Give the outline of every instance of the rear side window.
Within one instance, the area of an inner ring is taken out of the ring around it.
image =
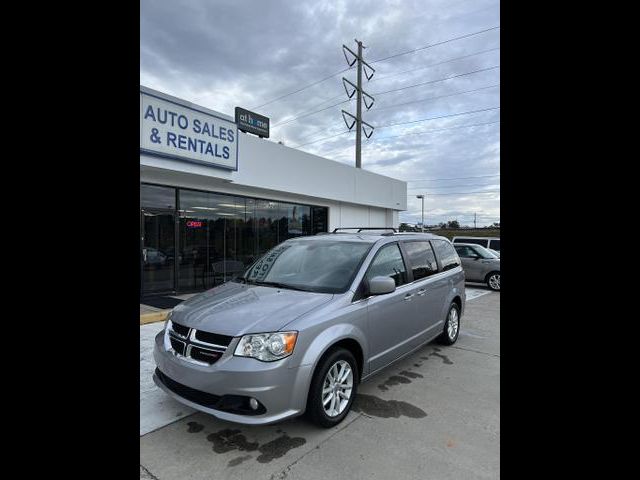
[[[431,242],[435,251],[436,255],[440,261],[442,265],[442,270],[444,271],[455,268],[460,265],[460,261],[457,253],[453,246],[449,242],[442,240],[432,240]]]
[[[407,283],[407,274],[405,266],[399,247],[397,243],[384,246],[380,249],[376,255],[369,268],[365,278],[369,280],[377,276],[388,276],[394,279],[397,287]]]
[[[492,239],[490,242],[490,248],[497,251],[500,251],[500,240],[498,239]]]
[[[428,241],[417,241],[413,242],[405,242],[404,247],[407,253],[409,262],[411,264],[414,280],[418,280],[434,274],[438,272],[437,264],[434,253],[431,246]]]

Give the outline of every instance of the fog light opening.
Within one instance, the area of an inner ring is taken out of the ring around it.
[[[254,398],[250,398],[249,403],[250,406],[254,411],[258,409],[259,406],[258,401]]]

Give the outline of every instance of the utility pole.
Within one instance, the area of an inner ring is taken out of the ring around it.
[[[474,229],[478,228],[476,226],[476,214],[474,211]]]
[[[350,68],[357,62],[357,84],[355,85],[344,77],[342,78],[346,93],[350,100],[356,93],[356,117],[342,109],[342,115],[349,132],[355,125],[356,129],[356,141],[355,158],[356,168],[361,168],[361,135],[363,131],[366,137],[370,138],[374,130],[373,126],[362,120],[362,104],[363,100],[367,111],[373,106],[375,99],[362,89],[362,78],[363,70],[368,82],[376,71],[363,59],[363,49],[366,48],[361,41],[354,39],[358,47],[357,54],[343,44],[343,53]],[[345,115],[351,118],[353,121],[350,125]],[[353,58],[351,61],[347,55],[347,52],[351,54]],[[365,129],[364,126],[371,128],[369,134]],[[353,88],[350,94],[347,84]],[[370,76],[366,68],[371,70]],[[368,98],[371,103],[366,102]]]
[[[361,139],[362,117],[362,104],[361,106],[362,98],[362,56],[363,46],[361,41],[356,40],[358,47],[357,87],[356,128],[356,151],[355,156],[356,168],[361,168]]]
[[[417,195],[416,198],[418,198],[422,200],[422,219],[421,228],[421,232],[424,232],[424,195]]]

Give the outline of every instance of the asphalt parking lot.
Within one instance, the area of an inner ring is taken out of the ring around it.
[[[467,304],[458,342],[450,347],[430,344],[361,385],[353,409],[342,423],[333,429],[319,429],[302,418],[268,426],[246,426],[226,422],[177,404],[143,377],[152,366],[148,363],[148,349],[142,345],[158,325],[141,327],[141,407],[140,478],[165,480],[174,479],[324,479],[328,478],[433,479],[499,479],[500,398],[500,293],[491,292],[485,287],[468,287]]]

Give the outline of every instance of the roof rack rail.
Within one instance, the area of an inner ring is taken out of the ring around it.
[[[356,230],[357,228],[357,233],[368,230],[390,230],[394,233],[398,232],[397,231],[394,227],[340,227],[338,228],[334,228],[333,233],[340,233],[337,231],[342,230]]]

